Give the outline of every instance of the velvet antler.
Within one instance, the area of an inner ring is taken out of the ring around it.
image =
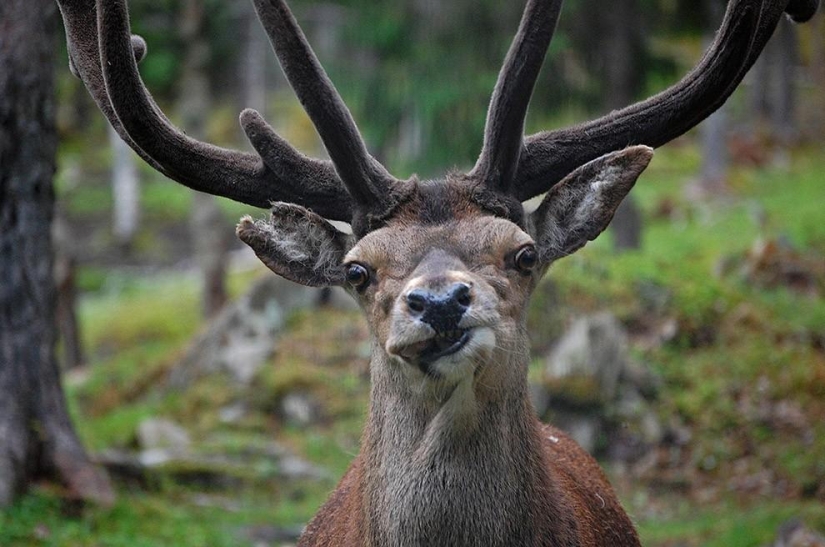
[[[487,186],[500,192],[507,194],[515,176],[523,143],[524,123],[530,98],[537,78],[556,27],[561,7],[562,0],[529,0],[523,13],[518,31],[510,47],[500,72],[488,111],[482,151],[470,176],[483,180]]]
[[[66,28],[72,69],[83,80],[99,107],[123,139],[148,163],[169,177],[193,189],[264,208],[274,201],[284,201],[304,206],[329,219],[353,222],[358,232],[364,232],[388,215],[406,196],[411,183],[396,180],[369,154],[348,110],[321,67],[283,0],[256,0],[255,5],[289,81],[314,123],[331,157],[331,162],[307,158],[278,136],[256,111],[245,110],[239,119],[257,155],[215,146],[190,138],[167,119],[149,94],[139,75],[137,63],[145,51],[145,43],[130,33],[126,0],[58,0]]]
[[[760,54],[784,13],[799,23],[810,19],[818,9],[819,0],[732,0],[728,5],[724,20],[715,40],[697,66],[677,84],[655,96],[595,120],[570,128],[540,133],[524,138],[515,135],[516,129],[522,125],[531,89],[552,33],[559,2],[555,0],[529,0],[524,15],[534,12],[543,25],[523,21],[500,75],[488,117],[484,147],[475,169],[469,175],[476,176],[491,190],[507,193],[522,201],[545,192],[576,168],[606,153],[636,144],[658,147],[685,133],[720,107],[732,93]],[[504,96],[510,87],[512,98]],[[512,186],[507,182],[512,172]]]

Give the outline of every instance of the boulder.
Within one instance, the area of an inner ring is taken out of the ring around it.
[[[769,547],[825,547],[825,536],[822,535],[808,528],[800,520],[790,520],[781,525],[777,533],[777,537]]]
[[[234,382],[246,387],[266,361],[271,358],[276,350],[278,338],[282,331],[286,320],[293,311],[321,303],[321,290],[298,285],[275,275],[267,275],[254,282],[245,294],[224,308],[202,333],[195,338],[179,362],[170,372],[167,386],[172,389],[183,389],[204,375],[219,372],[226,373]],[[323,298],[327,306],[346,307],[355,305],[350,297],[341,289],[334,289]]]
[[[150,418],[143,421],[138,425],[136,433],[136,440],[139,447],[144,451],[164,450],[173,453],[183,453],[189,450],[191,443],[190,437],[187,431],[180,425],[170,420],[162,418]]]
[[[658,380],[648,369],[631,358],[627,333],[619,321],[608,312],[579,318],[561,338],[545,359],[545,367],[541,385],[532,389],[534,401],[542,416],[570,434],[578,443],[591,453],[607,453],[624,460],[636,460],[664,438],[665,430],[650,403],[658,391]]]

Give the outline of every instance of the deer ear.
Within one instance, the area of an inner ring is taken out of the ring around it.
[[[350,236],[339,231],[320,216],[301,206],[281,202],[272,204],[270,219],[254,221],[249,215],[242,218],[236,229],[237,236],[253,249],[260,260],[271,270],[287,279],[307,286],[318,287],[340,285],[344,283],[345,277],[342,261],[351,244]]]
[[[531,216],[533,231],[541,261],[546,264],[573,253],[595,238],[607,227],[620,203],[634,185],[638,177],[647,166],[653,156],[653,149],[646,146],[634,146],[600,157],[578,168],[550,190],[539,207]]]

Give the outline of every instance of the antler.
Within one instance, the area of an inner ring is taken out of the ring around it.
[[[218,147],[188,137],[165,117],[142,82],[136,65],[146,48],[140,37],[131,37],[126,0],[58,0],[67,32],[71,64],[75,73],[81,77],[101,110],[121,136],[145,161],[169,177],[193,189],[264,208],[274,201],[286,201],[304,206],[331,220],[351,221],[362,227],[385,217],[404,197],[410,185],[405,181],[397,181],[368,153],[348,110],[321,67],[285,3],[281,0],[256,0],[255,5],[289,81],[314,123],[330,155],[332,162],[307,158],[278,136],[256,111],[246,110],[239,116],[242,126],[258,155]]]
[[[293,16],[283,0],[253,0],[258,15],[264,26],[286,76],[301,103],[317,129],[339,175],[355,202],[364,206],[378,216],[388,213],[401,198],[392,192],[393,187],[404,185],[388,173],[385,168],[369,154],[349,111],[311,49]]]
[[[532,135],[523,139],[514,135],[516,126],[522,126],[529,96],[544,53],[536,51],[539,47],[546,48],[553,30],[549,14],[558,12],[558,0],[530,0],[524,13],[541,13],[546,26],[526,24],[524,20],[499,77],[488,118],[483,151],[471,176],[483,175],[482,181],[492,190],[500,192],[507,190],[509,173],[514,172],[510,194],[522,201],[545,192],[574,169],[606,153],[636,144],[658,147],[691,129],[721,106],[739,84],[766,44],[784,12],[797,22],[805,22],[816,13],[820,0],[733,0],[729,3],[721,29],[700,63],[678,83],[658,95],[595,120],[574,127]],[[514,52],[527,49],[524,63],[518,62]],[[512,113],[512,120],[502,122],[499,110]],[[493,153],[494,141],[501,143],[503,152]],[[508,88],[512,88],[511,97],[506,97]]]
[[[561,7],[562,0],[547,1],[530,0],[525,7],[518,31],[509,49],[496,84],[488,111],[482,151],[470,176],[483,180],[488,187],[506,194],[515,176],[523,144],[524,123],[529,102],[537,78],[556,27]]]

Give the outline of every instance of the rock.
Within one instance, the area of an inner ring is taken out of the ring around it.
[[[292,544],[296,543],[303,532],[303,527],[278,527],[270,525],[259,525],[257,526],[249,526],[241,528],[241,535],[256,547],[272,547],[277,546],[284,547],[285,544]]]
[[[592,453],[606,453],[623,461],[636,461],[665,438],[667,432],[650,405],[660,388],[658,378],[642,365],[633,361],[629,354],[627,333],[617,319],[608,312],[584,317],[575,322],[559,341],[546,358],[542,386],[532,386],[532,396],[540,416],[545,416],[557,426],[569,433],[582,447]]]
[[[194,485],[206,489],[232,489],[250,481],[279,480],[329,480],[333,478],[330,472],[289,453],[282,453],[277,456],[269,454],[238,454],[234,455],[218,454],[209,455],[186,453],[174,453],[166,449],[156,448],[137,452],[109,450],[95,456],[96,462],[105,466],[112,476],[122,481],[148,488],[162,483],[165,478],[180,484]]]
[[[182,426],[170,420],[161,418],[150,418],[143,421],[138,425],[136,434],[137,445],[145,451],[162,450],[171,453],[182,453],[187,452],[191,445],[191,441],[188,433]]]
[[[597,419],[590,415],[584,413],[567,410],[552,410],[553,424],[562,429],[580,445],[583,449],[592,454],[597,453],[599,439],[604,433],[604,425],[601,420]]]
[[[594,387],[598,392],[590,394],[603,403],[615,399],[619,378],[627,363],[627,335],[615,317],[608,313],[602,313],[597,315],[584,317],[576,321],[551,352],[545,363],[545,377],[548,382],[553,383],[560,380],[582,380]]]
[[[319,403],[311,394],[306,392],[296,391],[285,395],[282,399],[280,405],[281,413],[286,421],[294,425],[301,426],[307,426],[313,424],[320,418],[321,412],[321,408]]]
[[[219,411],[218,416],[221,423],[228,424],[233,424],[239,422],[248,412],[247,404],[243,401],[239,401],[223,407]]]
[[[278,463],[278,471],[281,476],[288,479],[304,479],[321,480],[331,478],[330,473],[326,470],[312,464],[294,455],[284,455]]]
[[[535,411],[538,416],[542,416],[546,414],[550,407],[550,396],[547,390],[541,385],[531,383],[529,387],[529,395]]]
[[[240,385],[248,385],[263,364],[273,355],[286,318],[296,309],[313,306],[319,298],[319,290],[301,286],[274,275],[267,275],[254,283],[247,293],[223,309],[202,334],[196,337],[182,358],[169,375],[168,386],[173,389],[184,388],[203,375],[218,372],[225,372]],[[341,303],[343,298],[335,293],[331,300],[332,304]]]
[[[795,520],[790,520],[781,525],[777,533],[776,539],[769,547],[825,547],[825,537],[805,527],[801,521]]]

